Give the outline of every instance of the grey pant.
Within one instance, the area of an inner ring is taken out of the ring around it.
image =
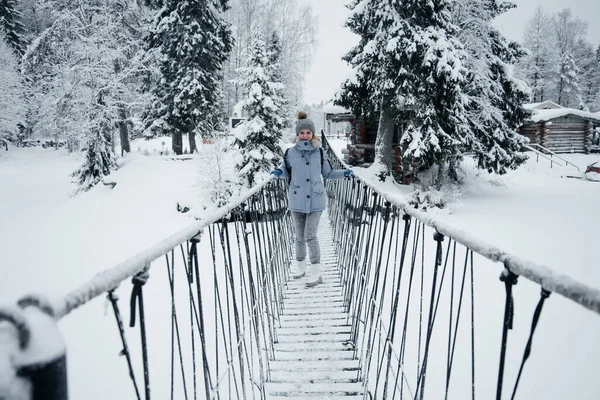
[[[308,213],[296,212],[292,211],[291,213],[294,220],[296,236],[296,258],[299,262],[306,258],[306,248],[307,244],[310,254],[310,260],[312,264],[320,263],[320,250],[317,235],[318,226],[322,211]]]

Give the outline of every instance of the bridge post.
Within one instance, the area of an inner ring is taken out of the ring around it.
[[[66,357],[66,349],[63,338],[54,320],[52,308],[45,302],[33,297],[28,297],[19,301],[18,307],[8,307],[0,308],[0,327],[7,323],[12,325],[14,329],[0,329],[0,374],[6,378],[0,381],[0,399],[61,400],[68,400]]]

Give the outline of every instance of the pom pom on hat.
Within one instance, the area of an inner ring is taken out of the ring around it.
[[[296,134],[297,136],[301,130],[306,129],[310,130],[314,136],[315,134],[315,126],[313,122],[309,119],[308,120],[308,115],[304,112],[302,111],[297,114],[297,119],[295,128]]]

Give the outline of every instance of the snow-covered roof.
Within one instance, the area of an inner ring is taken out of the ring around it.
[[[564,108],[564,107],[558,104],[551,101],[543,101],[545,102],[523,104],[523,107],[528,110],[540,110],[553,109],[557,109]]]
[[[556,109],[549,109],[533,110],[532,109],[533,113],[529,119],[534,122],[545,121],[565,116],[570,115],[578,116],[585,119],[589,119],[600,123],[600,114],[588,112],[576,109],[563,107]]]
[[[333,102],[329,102],[323,106],[323,112],[326,114],[352,114],[352,111],[340,106],[334,105]]]

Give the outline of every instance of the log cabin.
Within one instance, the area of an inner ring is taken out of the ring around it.
[[[600,115],[575,109],[563,107],[550,101],[539,103],[525,104],[524,107],[533,113],[517,131],[529,139],[531,143],[538,144],[556,153],[589,153],[592,148],[592,142],[594,135],[594,130],[600,128]]]

